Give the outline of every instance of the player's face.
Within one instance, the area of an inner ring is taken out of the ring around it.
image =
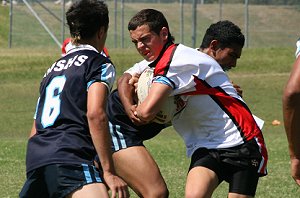
[[[220,47],[216,52],[215,60],[220,64],[224,71],[227,71],[231,69],[231,68],[236,66],[237,60],[238,59],[240,58],[242,51],[242,47],[241,47],[237,45],[232,45],[231,47],[227,47],[222,49]]]
[[[159,55],[167,39],[164,32],[163,34],[161,30],[161,32],[159,35],[152,31],[150,31],[150,29],[148,25],[143,25],[138,27],[134,30],[130,30],[130,36],[133,43],[134,43],[137,50],[143,57],[145,60],[150,61],[154,61]]]

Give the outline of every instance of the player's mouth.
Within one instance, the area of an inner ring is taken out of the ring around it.
[[[148,50],[141,52],[142,56],[148,59],[152,56],[152,53]]]
[[[145,50],[141,53],[145,56],[147,56],[150,52],[150,50]]]

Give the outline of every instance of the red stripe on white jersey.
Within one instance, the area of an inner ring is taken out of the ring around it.
[[[267,151],[262,133],[253,116],[251,112],[245,103],[240,100],[229,95],[223,90],[219,87],[212,87],[204,81],[194,76],[194,81],[196,84],[195,86],[196,90],[191,92],[185,93],[182,95],[194,95],[205,94],[210,96],[219,106],[232,120],[235,124],[245,142],[254,139],[255,139],[259,146],[263,158],[260,166],[260,170],[259,170],[261,174],[266,174],[266,166],[268,158]]]

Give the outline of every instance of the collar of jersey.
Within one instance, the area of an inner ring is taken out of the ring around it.
[[[97,49],[90,45],[86,44],[83,44],[81,45],[76,46],[74,44],[73,46],[67,53],[67,54],[72,53],[77,51],[86,50],[91,50],[96,52],[99,53]]]

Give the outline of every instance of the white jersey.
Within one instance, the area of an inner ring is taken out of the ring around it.
[[[185,142],[188,156],[190,157],[194,151],[201,147],[210,149],[219,148],[227,148],[239,145],[254,138],[263,148],[263,152],[266,152],[261,131],[247,106],[233,86],[228,76],[217,62],[213,58],[206,54],[180,44],[178,45],[173,44],[166,49],[163,56],[158,60],[151,63],[143,61],[134,65],[134,67],[125,72],[132,73],[140,73],[149,66],[154,68],[154,80],[164,77],[170,81],[170,85],[173,85],[173,91],[171,95],[180,95],[183,100],[187,102],[186,107],[178,114],[173,118],[172,123],[176,131],[181,135]]]

